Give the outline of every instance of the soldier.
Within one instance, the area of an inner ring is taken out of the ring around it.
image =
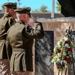
[[[15,10],[17,14],[18,18],[17,22],[8,30],[7,41],[6,42],[6,46],[8,54],[9,54],[10,50],[9,47],[10,45],[12,48],[12,50],[13,52],[10,60],[10,55],[9,55],[10,63],[10,67],[11,71],[19,71],[17,72],[22,71],[27,71],[32,72],[33,71],[33,67],[32,56],[33,56],[32,52],[33,40],[36,39],[42,39],[44,37],[44,33],[43,29],[42,24],[41,22],[37,22],[34,18],[35,24],[34,22],[35,28],[34,30],[31,25],[28,24],[29,20],[31,16],[31,12],[30,14],[31,8],[30,7],[26,7],[24,8],[19,8]]]
[[[2,18],[0,20],[0,59],[7,59],[6,48],[5,44],[7,33],[7,32],[10,27],[14,22],[15,20],[14,21],[15,15],[15,13],[14,8],[15,10],[17,6],[16,3],[10,3],[12,2],[8,3],[5,3],[3,4],[4,14]]]

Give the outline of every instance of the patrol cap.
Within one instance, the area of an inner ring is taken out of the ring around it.
[[[31,10],[31,8],[29,7],[26,7],[22,8],[18,8],[14,10],[19,13],[24,13],[29,14]]]
[[[6,3],[4,3],[3,6],[4,8],[4,6],[8,8],[11,8],[16,9],[17,7],[17,3],[15,2],[16,3],[8,2]]]

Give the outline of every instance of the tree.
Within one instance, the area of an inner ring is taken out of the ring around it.
[[[50,14],[50,12],[47,8],[47,6],[43,5],[38,9],[32,10],[32,12],[38,13],[36,12],[42,13],[49,12]]]
[[[56,8],[58,12],[61,12],[61,6],[58,1],[57,3],[56,1],[57,5]]]
[[[47,7],[48,6],[42,5],[39,10],[41,11],[39,12],[48,12]]]
[[[41,12],[38,10],[40,9],[34,9],[36,10],[32,10],[32,12],[37,13]]]

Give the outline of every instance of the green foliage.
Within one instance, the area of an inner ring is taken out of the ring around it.
[[[48,6],[42,5],[39,10],[42,12],[47,12],[47,7]]]
[[[40,9],[34,9],[36,10],[32,10],[32,12],[37,13],[41,12],[38,10]]]
[[[61,6],[58,1],[57,3],[56,1],[57,5],[56,8],[58,12],[61,12]]]
[[[50,14],[50,12],[47,8],[47,6],[43,5],[38,9],[32,10],[32,12],[38,13],[36,12],[42,13],[49,12]]]

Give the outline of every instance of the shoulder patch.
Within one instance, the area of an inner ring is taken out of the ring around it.
[[[31,32],[32,28],[30,25],[27,25],[27,32]]]

